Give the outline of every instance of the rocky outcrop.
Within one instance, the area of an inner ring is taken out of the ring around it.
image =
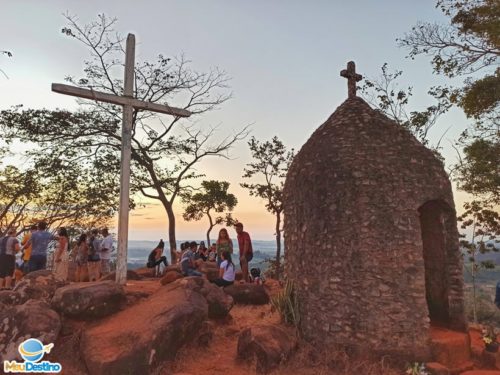
[[[23,279],[12,289],[19,294],[22,302],[32,299],[41,300],[47,302],[49,302],[57,289],[67,284],[66,282],[56,279],[51,271],[47,270],[41,270],[32,272],[23,277]]]
[[[202,262],[199,268],[199,271],[202,272],[209,281],[213,281],[219,277],[219,268],[218,268],[216,263],[214,262]]]
[[[125,293],[122,286],[112,281],[101,281],[103,282],[79,283],[70,285],[57,289],[52,299],[52,307],[64,315],[73,318],[87,320],[104,317],[119,311],[126,301]]]
[[[138,273],[133,270],[127,270],[127,280],[141,280],[142,278]],[[101,281],[115,281],[116,279],[116,272],[112,272],[104,276],[99,280]]]
[[[200,277],[187,277],[174,283],[199,293],[205,298],[208,304],[208,318],[223,318],[228,315],[229,312],[233,306],[233,298],[222,291],[221,289],[204,278]]]
[[[237,283],[230,286],[224,288],[224,292],[233,297],[235,303],[240,304],[251,304],[258,305],[265,304],[269,303],[269,296],[265,288],[261,285],[248,283],[242,284]]]
[[[259,373],[267,373],[277,367],[283,362],[287,360],[297,347],[298,342],[296,337],[292,331],[277,325],[260,325],[245,329],[240,335],[238,341],[237,352],[238,358],[249,362],[256,358],[256,371]]]
[[[10,290],[4,290],[0,291],[0,303],[6,305],[16,305],[20,303],[21,303],[21,295],[17,292]]]
[[[53,343],[57,338],[61,328],[61,322],[57,313],[51,309],[49,305],[42,301],[32,300],[23,304],[10,307],[6,309],[0,310],[0,362],[7,360],[21,359],[18,352],[18,348],[19,344],[29,338],[37,338],[45,344]]]
[[[173,359],[181,346],[195,338],[208,314],[208,303],[201,293],[179,282],[185,280],[179,280],[160,288],[147,299],[113,316],[83,332],[80,350],[89,373],[96,375],[104,374],[108,375],[119,374],[148,374],[163,361]]]
[[[173,271],[168,271],[162,278],[160,281],[161,284],[164,285],[171,283],[183,277],[179,272]]]

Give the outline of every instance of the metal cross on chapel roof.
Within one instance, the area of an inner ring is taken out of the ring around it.
[[[362,75],[356,73],[355,68],[355,62],[351,61],[347,63],[347,69],[342,70],[340,73],[341,76],[347,78],[348,82],[348,98],[352,98],[356,97],[356,82],[360,81],[363,78]]]

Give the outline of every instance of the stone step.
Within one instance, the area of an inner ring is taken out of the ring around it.
[[[467,370],[466,366],[468,366],[471,360],[470,341],[470,336],[466,333],[458,332],[439,327],[431,327],[430,331],[431,343],[431,349],[433,361],[441,364],[455,372],[455,369],[462,369]]]

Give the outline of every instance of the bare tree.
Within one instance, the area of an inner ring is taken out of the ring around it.
[[[195,166],[203,159],[210,156],[228,158],[230,150],[234,143],[245,138],[248,132],[247,127],[217,139],[217,127],[202,127],[177,117],[166,118],[150,112],[145,112],[135,109],[133,113],[132,146],[132,189],[151,199],[158,200],[164,208],[168,219],[168,231],[172,260],[175,261],[176,249],[174,202],[192,190],[191,182],[202,175],[195,170]],[[195,118],[218,108],[231,97],[228,87],[229,78],[225,72],[216,68],[202,74],[190,69],[190,62],[183,57],[171,58],[160,55],[153,61],[139,61],[135,68],[134,97],[149,102],[171,105],[189,110]],[[45,149],[53,149],[57,144],[61,153],[74,152],[73,161],[96,157],[104,152],[108,153],[109,161],[115,164],[121,144],[120,122],[122,108],[107,103],[78,100],[87,111],[82,113],[79,121],[72,121],[71,115],[48,118],[43,129],[38,129],[37,139],[44,143]],[[75,16],[66,15],[67,26],[62,29],[63,34],[81,42],[90,51],[90,58],[85,63],[83,78],[66,77],[67,81],[75,85],[119,95],[123,92],[122,70],[123,53],[123,39],[114,29],[117,20],[101,15],[92,23],[81,26]],[[31,120],[18,111],[17,115],[26,119],[25,124]]]

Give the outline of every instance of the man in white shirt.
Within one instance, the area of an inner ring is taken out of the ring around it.
[[[107,228],[102,229],[102,234],[104,238],[101,243],[100,248],[101,270],[102,276],[110,272],[110,265],[111,253],[113,249],[113,239]]]

